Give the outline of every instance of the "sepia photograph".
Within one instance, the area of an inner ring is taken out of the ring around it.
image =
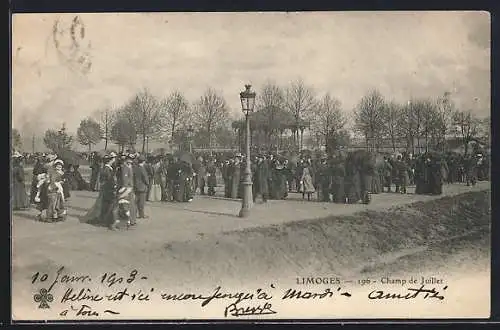
[[[201,320],[434,319],[490,318],[491,210],[490,162],[491,158],[491,15],[485,11],[315,11],[295,12],[16,13],[11,16],[11,280],[13,321]]]

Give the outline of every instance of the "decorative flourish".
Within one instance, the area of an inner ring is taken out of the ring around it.
[[[43,309],[51,308],[50,307],[47,302],[52,302],[53,300],[53,295],[48,292],[47,289],[43,288],[42,288],[38,293],[34,295],[34,301],[39,304],[38,308]]]

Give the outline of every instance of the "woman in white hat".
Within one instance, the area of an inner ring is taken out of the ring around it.
[[[21,154],[16,151],[12,156],[12,170],[11,201],[12,209],[15,210],[27,209],[29,206],[29,199],[26,191],[25,182],[25,176],[24,169],[22,163],[23,158]]]

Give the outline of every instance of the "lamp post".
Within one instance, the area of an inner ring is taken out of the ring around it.
[[[251,166],[250,147],[250,128],[249,115],[253,112],[254,108],[256,93],[251,91],[251,85],[245,85],[246,90],[240,93],[240,98],[243,111],[245,115],[246,129],[246,164],[244,172],[243,186],[242,207],[239,214],[239,217],[246,217],[248,216],[253,203],[252,188]]]
[[[194,130],[192,126],[193,125],[189,125],[188,130],[187,128],[189,143],[189,152],[192,153],[192,140],[194,132]]]

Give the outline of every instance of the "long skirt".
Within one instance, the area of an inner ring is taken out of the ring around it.
[[[14,210],[25,209],[29,207],[29,198],[27,194],[24,182],[14,182],[12,188],[11,203],[13,211]]]
[[[100,192],[94,204],[91,209],[89,209],[85,215],[81,218],[81,222],[92,224],[100,225],[104,225],[104,223],[101,223],[101,219],[102,197],[102,193]]]
[[[162,199],[162,190],[160,185],[158,184],[153,184],[151,187],[149,194],[149,201],[154,202],[161,201]]]
[[[300,191],[303,193],[314,193],[315,191],[315,189],[312,178],[310,175],[305,175],[303,178],[301,187]]]
[[[66,211],[64,205],[63,198],[60,192],[50,192],[47,194],[48,200],[48,206],[46,212],[46,220],[48,221],[52,220],[53,221],[62,218],[66,215]]]

